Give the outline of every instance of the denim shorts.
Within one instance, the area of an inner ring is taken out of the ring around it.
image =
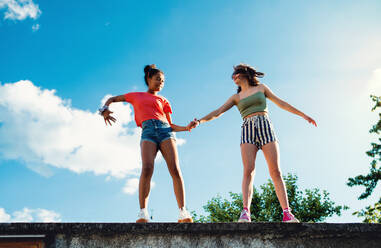
[[[270,120],[267,115],[254,115],[256,116],[249,117],[245,119],[241,127],[241,144],[248,143],[256,145],[259,150],[266,144],[271,142],[278,141],[278,140],[275,134],[274,128]]]
[[[169,139],[173,139],[176,140],[175,135],[170,125],[167,123],[160,120],[154,119],[150,119],[145,121],[142,123],[142,129],[141,142],[145,140],[150,141],[157,144],[158,145],[165,140]]]

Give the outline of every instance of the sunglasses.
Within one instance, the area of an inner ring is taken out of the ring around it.
[[[244,69],[238,69],[234,71],[231,77],[232,77],[233,80],[234,78],[235,75],[243,73],[241,74],[244,74],[248,72]]]

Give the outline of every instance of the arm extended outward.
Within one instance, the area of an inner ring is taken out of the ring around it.
[[[266,97],[276,104],[279,107],[289,112],[300,116],[315,126],[317,126],[316,122],[310,117],[294,107],[285,101],[276,96],[268,87],[264,85]]]
[[[179,126],[172,123],[172,121],[170,113],[166,113],[166,117],[171,127],[174,132],[188,131],[192,131],[190,130],[194,127],[191,127],[191,124],[188,124],[188,126]]]
[[[114,102],[124,102],[125,100],[125,99],[124,95],[120,95],[118,96],[110,97],[106,102],[102,109],[100,109],[101,114],[104,118],[105,124],[107,125],[108,123],[111,127],[112,124],[111,121],[114,122],[116,122],[116,119],[112,116],[110,114],[114,113],[108,109],[109,105]]]
[[[211,112],[205,116],[198,120],[196,119],[195,121],[199,122],[199,124],[209,121],[210,121],[219,117],[225,112],[230,109],[235,105],[238,103],[238,95],[236,94],[232,96],[222,105],[222,106],[215,110]]]

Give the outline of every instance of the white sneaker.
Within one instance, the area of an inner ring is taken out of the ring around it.
[[[149,216],[148,212],[146,208],[142,209],[140,209],[140,211],[138,215],[138,219],[137,219],[136,223],[145,223],[149,222],[150,217]]]
[[[244,208],[241,212],[240,218],[239,218],[238,222],[251,222],[251,220],[250,213],[245,209]]]
[[[299,220],[291,213],[291,209],[290,208],[286,208],[288,209],[283,210],[283,222],[295,223],[299,223]]]
[[[185,208],[186,207],[184,207],[180,209],[179,214],[178,222],[181,223],[193,223],[193,220],[190,214]]]

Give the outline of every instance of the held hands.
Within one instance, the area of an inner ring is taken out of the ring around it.
[[[190,129],[196,128],[200,123],[198,119],[197,121],[196,117],[194,120],[190,122],[187,126],[187,130],[190,131],[192,130]]]
[[[112,114],[113,112],[107,109],[103,111],[101,115],[103,116],[106,126],[109,124],[111,127],[112,125],[111,121],[114,122],[116,122],[116,119],[109,114]]]

